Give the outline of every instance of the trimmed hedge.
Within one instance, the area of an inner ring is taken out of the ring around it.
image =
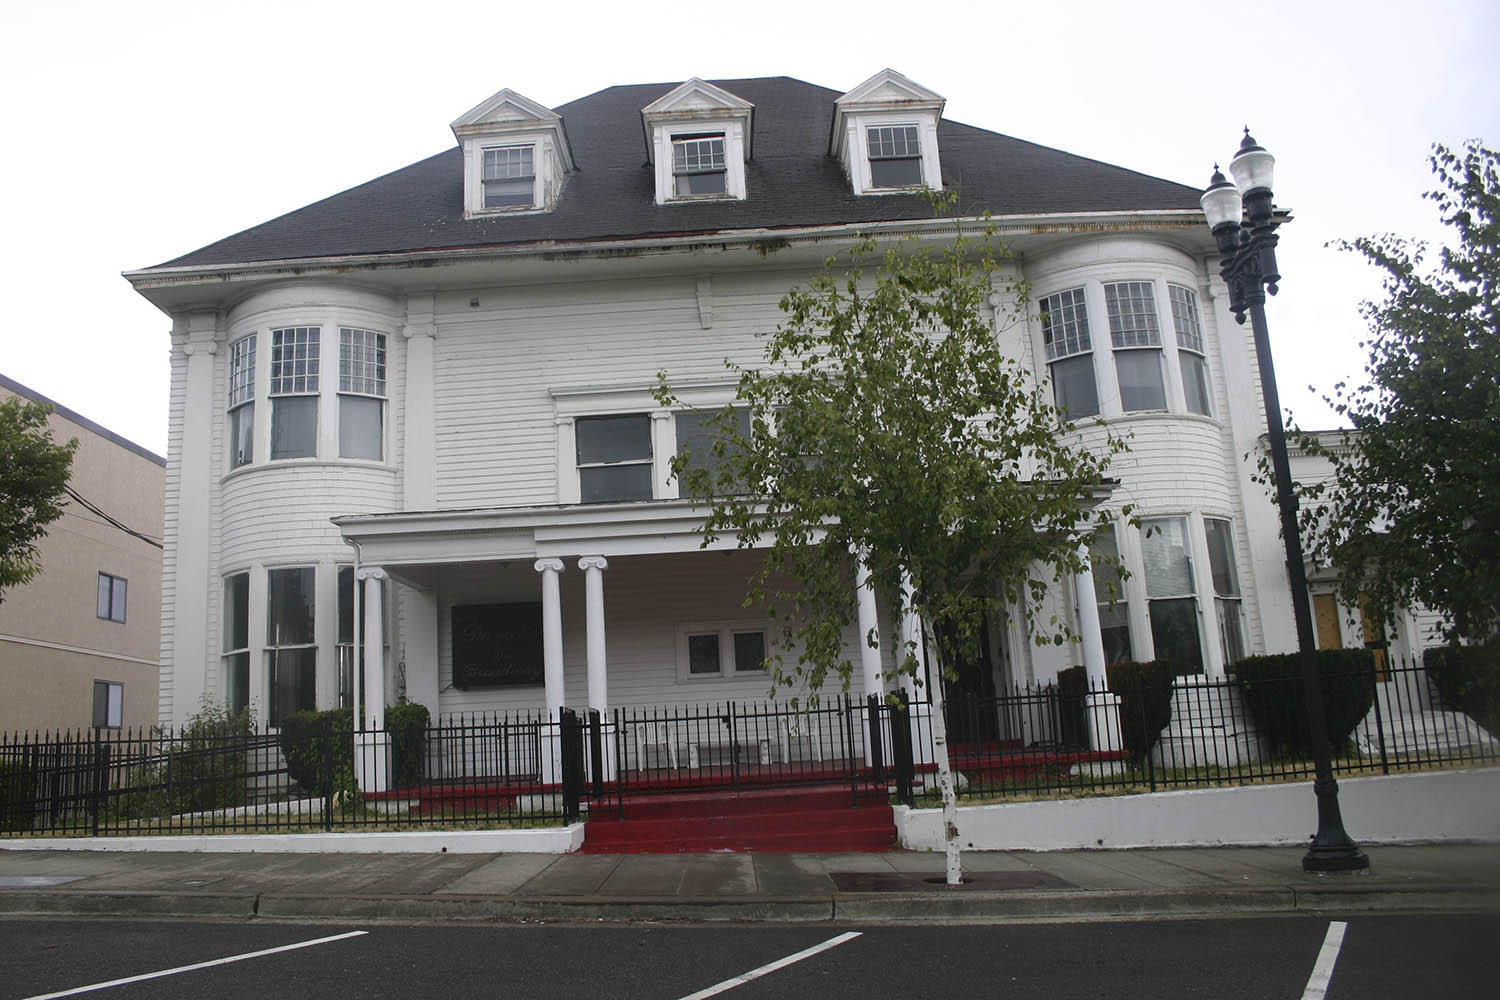
[[[386,709],[386,727],[391,737],[391,747],[394,784],[399,787],[419,784],[424,777],[426,752],[426,731],[430,721],[429,709],[423,704],[403,701]]]
[[[1450,646],[1428,649],[1424,655],[1424,666],[1446,705],[1470,717],[1492,734],[1500,733],[1500,640],[1493,640],[1476,646]]]
[[[1056,681],[1059,707],[1059,727],[1058,740],[1063,746],[1084,747],[1088,742],[1087,711],[1086,696],[1088,692],[1086,669],[1082,665],[1059,670]]]
[[[1110,692],[1120,697],[1120,720],[1124,747],[1132,763],[1140,764],[1145,761],[1158,741],[1161,733],[1171,720],[1175,673],[1170,661],[1158,659],[1146,662],[1123,662],[1106,667],[1107,682]]]
[[[327,796],[330,790],[328,782],[345,769],[352,779],[353,765],[352,712],[347,708],[322,711],[301,711],[289,714],[281,720],[279,741],[289,775],[306,793]],[[329,770],[329,750],[325,741],[331,730],[336,748],[332,755],[332,771]]]
[[[1314,757],[1300,653],[1246,657],[1232,666],[1245,703],[1262,737],[1272,746],[1300,757]],[[1374,654],[1368,649],[1331,649],[1317,651],[1330,750],[1338,751],[1370,709],[1374,698]]]

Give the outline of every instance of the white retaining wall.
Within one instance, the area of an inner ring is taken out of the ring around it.
[[[1316,801],[1310,781],[1287,784],[960,807],[958,825],[963,849],[1010,850],[1307,844],[1316,829]],[[1500,842],[1500,767],[1479,770],[1347,779],[1339,781],[1339,800],[1346,830],[1360,844],[1447,841]],[[909,809],[898,805],[895,811],[899,843],[912,850],[943,850],[941,809]]]

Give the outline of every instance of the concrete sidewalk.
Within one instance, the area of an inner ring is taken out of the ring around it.
[[[37,915],[423,921],[525,920],[875,922],[937,921],[970,922],[1087,918],[1320,912],[1500,911],[1500,846],[1450,845],[1372,847],[1368,873],[1318,876],[1301,872],[1301,848],[1215,848],[1057,852],[966,852],[967,884],[955,890],[942,885],[942,855],[906,852],[875,854],[488,855],[119,853],[8,850],[0,853],[0,915]]]

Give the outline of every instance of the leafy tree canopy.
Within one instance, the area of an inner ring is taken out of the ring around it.
[[[37,543],[45,534],[46,526],[61,516],[65,502],[65,489],[77,440],[55,445],[46,420],[52,409],[48,404],[12,397],[0,400],[0,592],[30,581],[39,571]]]
[[[847,687],[854,668],[843,643],[844,630],[858,617],[852,552],[864,554],[875,590],[895,618],[904,610],[903,570],[914,585],[911,604],[944,640],[944,654],[973,647],[987,610],[1018,609],[1040,641],[1067,641],[1067,622],[1044,611],[1047,583],[1081,567],[1079,547],[1087,542],[1099,517],[1092,504],[1111,460],[1126,444],[1103,429],[1088,429],[1091,449],[1079,445],[1028,368],[1002,351],[995,332],[1025,320],[1026,287],[1009,276],[1008,254],[988,226],[981,236],[964,235],[938,248],[909,239],[883,249],[865,239],[780,300],[784,319],[765,342],[762,361],[752,367],[725,362],[737,378],[737,400],[711,416],[712,444],[677,456],[672,467],[687,494],[709,502],[704,543],[731,534],[741,548],[762,546],[766,556],[751,582],[746,604],[769,607],[778,631],[774,684],[817,691],[832,672]],[[657,397],[665,405],[679,404],[664,376]]]
[[[1416,601],[1445,615],[1449,638],[1481,639],[1500,630],[1500,420],[1500,155],[1474,140],[1456,152],[1437,144],[1430,160],[1440,186],[1427,194],[1454,235],[1430,266],[1427,246],[1394,236],[1367,237],[1337,245],[1361,255],[1384,272],[1384,300],[1365,303],[1362,312],[1370,327],[1364,385],[1337,384],[1327,401],[1352,428],[1333,442],[1302,436],[1302,446],[1329,459],[1334,475],[1328,483],[1302,487],[1304,532],[1311,557],[1342,570],[1342,598],[1353,607],[1367,594],[1373,611],[1389,616]]]

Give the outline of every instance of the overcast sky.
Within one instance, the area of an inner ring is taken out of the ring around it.
[[[1330,239],[1387,231],[1436,240],[1443,232],[1421,194],[1432,186],[1427,157],[1431,142],[1500,141],[1500,5],[1491,0],[1428,0],[1422,3],[1261,0],[1254,4],[1075,2],[825,3],[775,0],[659,6],[585,0],[539,7],[451,0],[89,2],[12,0],[0,13],[0,80],[7,144],[0,161],[8,322],[0,330],[0,372],[161,454],[167,451],[168,319],[130,289],[119,272],[159,263],[455,145],[448,122],[504,86],[553,107],[613,84],[787,75],[843,91],[888,65],[946,96],[949,118],[1202,188],[1215,161],[1232,157],[1244,123],[1277,158],[1277,202],[1297,215],[1281,236],[1282,292],[1269,309],[1282,400],[1306,427],[1333,420],[1314,392],[1361,372],[1359,300],[1378,294],[1378,277],[1358,260],[1323,246]]]

